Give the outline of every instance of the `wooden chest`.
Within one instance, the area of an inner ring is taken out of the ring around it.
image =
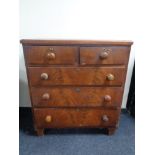
[[[132,43],[131,41],[108,41],[64,40],[21,40],[23,47],[26,67],[33,114],[34,122],[34,127],[38,135],[43,135],[45,128],[79,128],[83,127],[100,128],[106,128],[109,135],[112,134],[118,126],[125,81],[130,50]]]

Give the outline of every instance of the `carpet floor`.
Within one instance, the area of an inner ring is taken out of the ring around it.
[[[121,116],[119,126],[114,135],[110,136],[105,135],[102,129],[97,129],[59,129],[45,130],[45,135],[40,137],[35,136],[33,129],[32,123],[31,116],[27,116],[21,117],[20,115],[20,119],[19,142],[19,151],[20,155],[134,155],[135,153],[135,123],[134,118],[133,118],[127,113],[122,113]]]

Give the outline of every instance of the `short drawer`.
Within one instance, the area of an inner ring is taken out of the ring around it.
[[[27,63],[27,64],[32,65],[46,65],[53,64],[57,65],[62,64],[73,64],[77,63],[77,55],[78,49],[77,47],[67,46],[26,46],[24,47],[25,53],[25,59]]]
[[[82,127],[100,127],[115,126],[117,123],[119,116],[119,110],[106,110],[102,108],[98,109],[90,108],[68,108],[60,109],[52,108],[50,109],[46,108],[36,109],[38,108],[34,109],[34,116],[35,124],[37,128],[63,128]]]
[[[99,107],[103,106],[112,107],[120,107],[121,103],[122,96],[123,92],[123,88],[121,87],[111,87],[113,88],[105,87],[58,87],[49,87],[51,88],[39,87],[41,88],[32,87],[31,90],[32,102],[34,107],[91,107]]]
[[[115,85],[119,86],[123,84],[125,80],[125,74],[126,72],[125,67],[28,67],[29,79],[31,87],[32,86],[44,86],[63,85],[109,85]]]
[[[120,46],[106,46],[104,47],[81,47],[80,50],[80,64],[83,65],[100,64],[98,65],[105,64],[127,64],[128,62],[129,57],[130,47]]]

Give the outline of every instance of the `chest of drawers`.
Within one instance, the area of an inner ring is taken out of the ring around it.
[[[44,135],[44,128],[84,128],[88,127],[95,128],[106,128],[108,134],[113,134],[118,125],[124,87],[130,50],[132,43],[131,41],[102,41],[70,40],[21,40],[23,47],[26,67],[28,80],[29,90],[31,100],[34,122],[34,127],[38,135]]]

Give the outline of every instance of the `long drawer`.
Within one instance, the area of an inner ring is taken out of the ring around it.
[[[31,90],[32,102],[34,107],[91,107],[99,107],[103,106],[112,107],[116,107],[121,105],[121,101],[123,92],[123,88],[121,87],[115,87],[111,88],[107,87],[47,87],[49,88],[44,87],[36,88],[37,87],[32,87]]]
[[[120,85],[124,84],[126,71],[125,68],[126,67],[28,67],[29,79],[31,87],[32,86],[42,86],[65,85],[98,85],[117,86],[122,86]]]
[[[55,127],[59,128],[63,128],[82,127],[105,127],[114,126],[116,125],[119,118],[119,115],[120,111],[118,110],[108,110],[101,108],[65,108],[61,109],[53,108],[49,109],[51,108],[46,109],[44,108],[39,109],[35,108],[34,111],[35,124],[37,128],[55,128]]]

